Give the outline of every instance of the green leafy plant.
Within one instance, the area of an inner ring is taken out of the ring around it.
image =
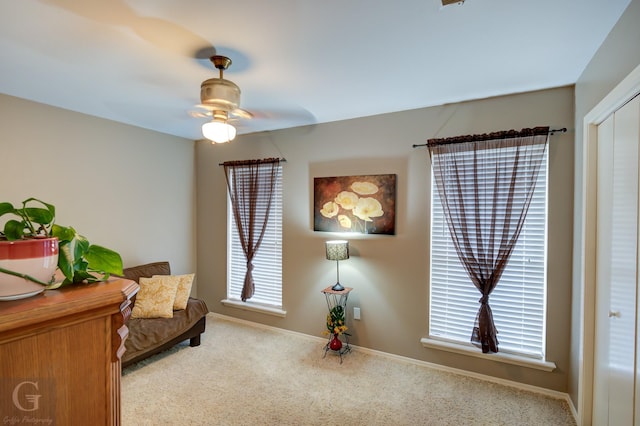
[[[334,306],[327,315],[326,327],[329,334],[339,335],[346,332],[347,328],[345,321],[345,314],[344,309],[340,304]]]
[[[59,247],[58,268],[66,278],[61,282],[52,285],[14,271],[9,271],[0,267],[0,272],[16,275],[53,288],[74,283],[93,283],[107,280],[111,274],[122,275],[122,257],[115,251],[98,245],[92,244],[72,227],[66,227],[55,224],[55,206],[35,198],[29,198],[23,202],[21,207],[14,207],[11,203],[5,202],[0,203],[0,217],[8,214],[16,217],[6,222],[3,229],[0,233],[0,240],[14,241],[23,239],[57,237]]]
[[[12,214],[18,217],[18,219],[10,219],[5,223],[3,232],[0,232],[0,235],[10,241],[40,237],[49,237],[55,220],[55,207],[52,205],[39,200],[35,198],[30,198],[22,202],[21,208],[15,208],[11,203],[5,202],[0,203],[0,218],[6,214]],[[35,204],[42,207],[33,207],[32,204]]]

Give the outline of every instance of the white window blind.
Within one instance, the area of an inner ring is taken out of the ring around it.
[[[500,351],[544,360],[545,344],[546,292],[547,165],[548,159],[547,150],[540,169],[534,194],[519,239],[501,279],[490,296],[489,301],[497,330]],[[478,309],[481,294],[472,283],[458,257],[450,235],[434,179],[432,179],[431,274],[429,335],[433,338],[471,346],[470,339]],[[475,152],[482,157],[480,174],[490,175],[495,166],[495,150],[481,150]],[[516,189],[516,196],[524,197],[525,189],[523,185]],[[469,151],[469,165],[472,161],[473,151]]]
[[[255,294],[246,302],[277,308],[282,308],[282,192],[282,165],[278,166],[275,191],[273,195],[268,224],[261,244],[253,260],[254,268],[252,272],[255,286]],[[227,298],[231,300],[241,300],[241,294],[246,272],[246,259],[239,240],[237,229],[229,198],[227,198],[228,234],[228,271]],[[243,169],[235,169],[233,173],[241,173]]]

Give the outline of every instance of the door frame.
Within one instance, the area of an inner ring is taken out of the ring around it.
[[[580,287],[580,305],[582,309],[580,320],[580,345],[578,399],[578,424],[584,425],[591,424],[593,405],[594,358],[595,351],[596,273],[597,190],[597,128],[604,120],[635,96],[640,93],[640,64],[626,77],[583,118],[583,126],[582,187],[576,189],[582,191],[582,202],[576,214],[580,214],[582,218],[581,240],[579,248],[578,267]]]

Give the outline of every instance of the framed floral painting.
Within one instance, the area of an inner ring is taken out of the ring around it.
[[[395,235],[396,178],[395,174],[375,175],[324,177],[314,178],[314,231],[335,232],[353,232],[367,234],[382,234]]]

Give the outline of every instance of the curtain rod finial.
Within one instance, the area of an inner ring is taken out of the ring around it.
[[[560,132],[563,133],[567,132],[567,129],[568,128],[564,127],[560,129],[551,129],[549,132],[550,135],[554,135],[556,132]]]

